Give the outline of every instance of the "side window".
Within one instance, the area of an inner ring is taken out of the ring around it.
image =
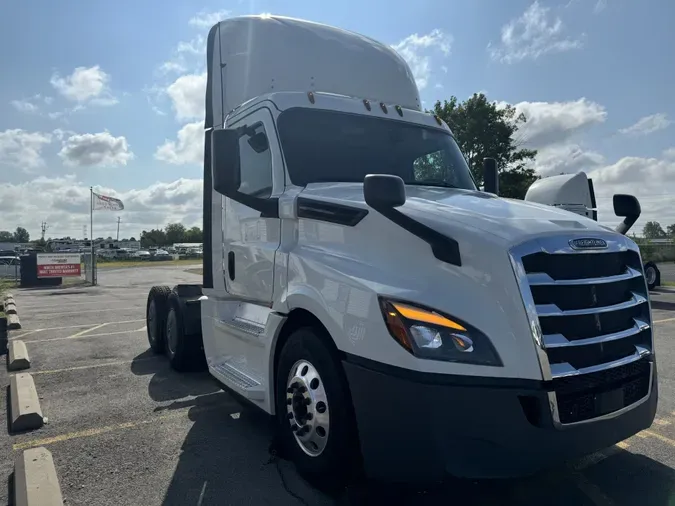
[[[259,198],[267,198],[271,195],[273,186],[272,165],[272,160],[267,137],[264,127],[262,123],[258,123],[249,127],[247,132],[239,139],[241,176],[241,182],[239,191],[245,194]]]

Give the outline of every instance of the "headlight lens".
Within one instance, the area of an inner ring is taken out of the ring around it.
[[[409,352],[419,358],[495,366],[503,366],[502,362],[488,337],[476,328],[466,323],[444,315],[437,311],[401,301],[380,298],[380,306],[387,328],[394,339]]]

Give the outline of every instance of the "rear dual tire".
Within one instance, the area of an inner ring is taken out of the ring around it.
[[[199,335],[185,335],[184,326],[180,297],[167,286],[154,286],[150,291],[146,308],[146,322],[148,339],[152,352],[156,354],[166,354],[173,369],[180,372],[201,370],[205,368],[206,363],[201,343],[203,343]]]

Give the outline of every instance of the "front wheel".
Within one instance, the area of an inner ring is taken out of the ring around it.
[[[350,396],[346,380],[339,361],[323,343],[313,328],[302,328],[292,334],[282,349],[276,374],[276,401],[280,440],[284,454],[294,463],[300,474],[312,482],[331,488],[343,486],[356,469],[358,444]]]
[[[658,270],[656,266],[652,262],[648,262],[645,266],[645,275],[649,291],[652,290],[657,286],[658,282]]]

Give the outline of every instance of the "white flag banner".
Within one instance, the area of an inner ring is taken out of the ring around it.
[[[124,205],[122,201],[118,199],[108,196],[100,195],[93,192],[94,210],[111,210],[115,211],[124,209]]]

